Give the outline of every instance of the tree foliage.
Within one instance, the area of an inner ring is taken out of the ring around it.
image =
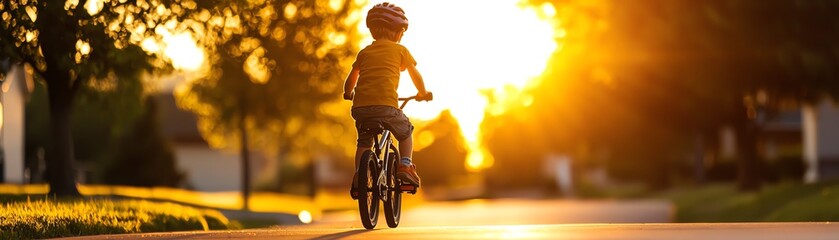
[[[196,37],[209,53],[209,73],[180,92],[179,104],[198,113],[202,131],[214,147],[231,147],[223,139],[237,134],[235,130],[240,122],[252,129],[261,129],[252,136],[254,145],[264,149],[296,149],[337,145],[328,136],[344,136],[346,121],[342,113],[346,106],[339,104],[323,104],[337,101],[341,75],[354,49],[353,39],[357,39],[354,25],[359,19],[350,17],[355,1],[204,1],[182,0],[81,0],[61,2],[30,0],[17,1],[4,1],[0,6],[0,57],[27,65],[35,76],[46,83],[49,102],[51,144],[47,152],[48,178],[53,192],[64,195],[76,195],[71,127],[71,116],[73,101],[82,88],[106,92],[128,85],[140,84],[141,73],[170,70],[169,61],[162,53],[167,43],[166,38],[178,33],[187,33]]]
[[[533,105],[518,114],[528,115],[540,124],[518,124],[508,121],[497,128],[530,128],[534,125],[544,130],[534,135],[552,144],[540,151],[566,152],[574,155],[580,165],[596,162],[607,166],[619,176],[644,179],[655,185],[663,185],[688,156],[698,136],[713,140],[720,126],[732,126],[737,130],[741,167],[741,188],[757,187],[759,158],[757,140],[761,125],[784,107],[821,100],[826,96],[839,96],[836,70],[839,65],[839,19],[835,13],[839,8],[839,3],[832,1],[746,1],[726,0],[704,1],[565,1],[530,1],[536,4],[551,2],[558,8],[557,17],[562,20],[561,29],[568,33],[560,40],[564,47],[552,60],[551,69],[544,77],[539,87],[530,91],[535,100]],[[513,151],[502,144],[495,151]]]
[[[146,97],[144,112],[116,142],[116,154],[102,173],[104,182],[108,184],[150,187],[156,186],[177,187],[183,182],[184,174],[178,170],[173,151],[167,140],[162,136],[157,102],[152,97]]]
[[[167,69],[167,64],[156,54],[147,53],[140,45],[144,41],[153,42],[162,38],[159,32],[174,31],[179,27],[179,17],[198,6],[193,0],[109,1],[68,1],[62,2],[50,1],[22,0],[18,1],[3,1],[0,5],[0,57],[9,59],[13,62],[27,65],[34,75],[46,84],[49,103],[51,143],[47,150],[47,178],[50,183],[50,192],[62,195],[78,195],[75,185],[75,170],[71,128],[71,114],[74,99],[81,88],[88,87],[99,90],[119,89],[115,86],[140,83],[140,73]]]
[[[425,122],[415,122],[417,128],[414,132],[414,149],[413,158],[416,159],[422,172],[422,183],[426,186],[449,186],[463,183],[463,179],[467,174],[464,164],[467,154],[465,147],[465,140],[460,131],[460,127],[456,120],[449,111],[444,111],[435,119]]]
[[[359,20],[348,17],[357,9],[353,1],[245,1],[219,1],[198,5],[203,9],[190,16],[197,21],[187,22],[200,36],[209,53],[208,73],[177,92],[178,105],[197,113],[201,133],[211,146],[218,148],[241,149],[242,141],[230,141],[243,136],[242,125],[246,129],[248,145],[269,155],[292,160],[302,167],[317,154],[339,153],[343,157],[352,141],[345,136],[353,135],[347,116],[347,105],[340,102],[341,83],[355,49],[355,40],[359,39],[355,24]],[[224,13],[210,18],[211,13]]]

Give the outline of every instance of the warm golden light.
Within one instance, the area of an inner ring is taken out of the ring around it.
[[[79,39],[76,43],[76,47],[79,52],[83,55],[87,55],[90,53],[91,49],[91,48],[88,42],[80,40]]]
[[[84,7],[91,16],[98,14],[102,9],[104,6],[104,2],[101,0],[89,0],[85,3]],[[65,3],[65,7],[68,5],[74,5],[78,4],[78,1],[72,1],[76,3],[75,4],[69,3]]]
[[[187,33],[179,33],[172,35],[168,38],[163,38],[166,43],[166,48],[164,51],[165,55],[171,59],[174,67],[178,69],[192,70],[196,70],[203,64],[205,56],[203,50],[198,47],[191,34]]]
[[[191,34],[186,32],[173,34],[167,31],[159,31],[158,34],[162,37],[162,41],[152,38],[146,38],[140,42],[140,46],[147,52],[160,54],[169,60],[174,68],[179,70],[194,71],[200,68],[203,64],[205,60],[205,54],[202,48],[199,47]]]
[[[475,0],[465,1],[406,1],[392,0],[391,2],[403,8],[410,22],[409,30],[405,34],[402,42],[411,52],[418,62],[417,66],[424,78],[427,88],[434,93],[435,101],[408,106],[405,111],[411,118],[428,119],[436,117],[442,110],[449,109],[458,121],[469,151],[465,165],[469,170],[476,171],[489,167],[494,163],[492,157],[482,145],[480,127],[489,103],[487,94],[492,94],[496,102],[504,102],[513,97],[517,97],[530,81],[542,73],[550,57],[557,49],[553,22],[549,18],[556,14],[553,6],[548,3],[535,7],[523,7],[518,0],[486,1]],[[407,74],[403,74],[399,91],[400,96],[416,95],[416,91]],[[363,32],[368,33],[364,20],[368,9],[379,2],[373,1],[363,8],[362,20],[358,28]],[[504,105],[499,105],[493,113],[504,112]],[[361,43],[365,47],[372,39],[368,38]]]
[[[3,115],[4,117],[3,111],[4,111],[2,102],[0,102],[0,130],[2,130],[4,122],[4,120]]]
[[[307,224],[311,223],[313,219],[312,220],[312,216],[310,212],[306,210],[302,210],[298,215],[298,218],[302,223]]]

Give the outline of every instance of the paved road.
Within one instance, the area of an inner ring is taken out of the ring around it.
[[[409,209],[403,215],[400,227],[457,226],[508,225],[540,224],[595,223],[657,223],[670,222],[671,216],[671,206],[668,202],[655,200],[629,201],[597,201],[553,200],[500,199],[502,200],[474,200],[451,202],[433,202]],[[362,228],[357,211],[348,211],[339,213],[333,213],[326,216],[320,222],[313,224],[313,227],[333,227]],[[380,218],[380,227],[387,228],[384,219]]]
[[[98,236],[97,239],[135,239],[139,238],[158,239],[394,239],[566,239],[570,240],[587,239],[767,239],[839,239],[839,224],[831,223],[713,223],[683,224],[667,223],[672,213],[670,204],[662,201],[582,201],[548,200],[472,200],[472,201],[431,203],[406,210],[400,228],[388,229],[382,218],[376,230],[363,230],[354,212],[331,213],[314,224],[250,230],[230,231],[162,233],[107,236]]]
[[[665,223],[661,224],[569,224],[547,225],[522,225],[435,227],[401,227],[394,229],[379,229],[373,230],[338,228],[317,228],[297,227],[253,230],[245,231],[199,232],[112,236],[98,239],[256,239],[310,239],[319,240],[342,239],[551,239],[574,240],[604,239],[665,240],[677,239],[682,240],[723,240],[727,239],[748,240],[817,240],[826,239],[835,240],[839,231],[839,224],[833,223],[710,223],[682,224]]]

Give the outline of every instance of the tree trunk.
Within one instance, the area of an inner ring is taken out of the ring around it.
[[[54,194],[57,196],[80,196],[76,184],[75,173],[76,169],[74,159],[74,152],[72,139],[71,116],[72,110],[73,90],[69,85],[69,79],[62,81],[53,81],[52,84],[48,84],[48,89],[50,120],[50,128],[51,144],[46,156],[47,166],[47,178],[49,182],[50,194]]]
[[[240,152],[242,163],[242,190],[243,210],[249,210],[250,181],[250,159],[248,143],[248,139],[247,128],[245,122],[246,117],[244,112],[242,112],[240,118],[239,125],[241,145],[240,148]]]
[[[62,60],[67,59],[65,54],[72,52],[75,48],[75,41],[67,39],[66,31],[73,23],[68,25],[61,16],[65,12],[63,5],[50,2],[50,4],[42,4],[46,7],[39,9],[38,21],[35,25],[40,31],[42,39],[51,39],[50,44],[41,44],[41,50],[47,67],[42,76],[46,82],[49,105],[50,121],[50,143],[47,148],[46,161],[46,177],[49,183],[50,193],[59,196],[80,196],[76,186],[73,142],[72,141],[71,116],[74,97],[79,85],[74,83],[67,68],[62,68]],[[34,61],[29,63],[34,65]]]
[[[704,184],[706,180],[705,171],[705,154],[706,148],[705,137],[704,132],[699,132],[695,134],[694,143],[694,155],[693,159],[694,175],[694,183],[698,185]]]
[[[317,193],[317,187],[316,160],[313,158],[307,165],[307,170],[309,174],[308,193],[310,198],[314,199]]]
[[[738,186],[741,191],[755,191],[760,189],[761,185],[759,176],[757,146],[758,129],[754,119],[749,115],[753,115],[747,107],[743,104],[737,105],[742,107],[736,125],[738,152],[739,157],[738,176]]]

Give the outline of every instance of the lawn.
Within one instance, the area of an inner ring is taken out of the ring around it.
[[[79,184],[78,188],[81,194],[88,197],[116,197],[180,203],[191,206],[224,210],[239,210],[242,206],[241,194],[237,192],[200,192],[180,189],[161,187],[140,187],[96,185],[87,185]],[[258,212],[279,213],[298,215],[301,211],[306,211],[313,215],[316,219],[320,217],[322,210],[318,203],[325,202],[339,202],[341,206],[348,205],[341,200],[352,200],[348,197],[342,196],[334,196],[330,194],[321,194],[315,199],[303,196],[276,193],[252,192],[250,200],[250,211]],[[0,195],[21,195],[44,196],[48,191],[48,186],[44,184],[17,185],[11,184],[0,184]]]
[[[252,219],[242,219],[241,224],[235,221],[231,222],[217,210],[240,210],[242,205],[241,196],[238,192],[202,192],[160,187],[149,188],[122,186],[78,185],[79,191],[85,198],[64,200],[49,200],[46,194],[50,188],[45,184],[16,185],[12,184],[0,184],[0,200],[3,204],[0,217],[0,239],[21,239],[127,233],[191,230],[235,229],[244,226],[262,226],[266,224],[250,225]],[[323,208],[318,204],[324,204],[327,209],[348,207],[349,196],[333,194],[319,194],[318,198],[313,199],[308,197],[283,194],[254,192],[250,200],[250,211],[298,215],[304,212],[316,219],[320,217]]]
[[[675,190],[667,193],[663,196],[672,200],[676,208],[675,221],[680,222],[721,222],[770,221],[839,221],[839,208],[836,204],[839,200],[839,182],[832,181],[813,184],[805,184],[789,182],[767,185],[761,190],[756,192],[738,192],[733,184],[714,184],[697,188],[690,188]]]
[[[96,185],[87,185],[81,184],[77,186],[83,196],[109,196],[179,203],[191,206],[224,210],[239,210],[242,206],[241,192],[200,192],[174,188],[158,187],[147,188],[143,187]],[[315,220],[320,219],[324,211],[352,210],[357,207],[357,203],[349,197],[348,191],[341,189],[326,190],[321,188],[314,198],[304,196],[278,193],[262,192],[252,192],[250,198],[250,211],[257,212],[291,214],[296,215],[304,211],[310,213]],[[0,202],[4,195],[45,195],[48,191],[48,186],[44,184],[17,185],[13,184],[0,184]],[[424,201],[424,196],[422,190],[416,195],[411,195],[404,199],[403,205],[414,206]]]
[[[44,199],[32,200],[28,199],[23,201],[12,201],[4,203],[0,209],[0,239],[34,239],[105,234],[198,230],[233,229],[240,228],[216,210],[201,209],[173,203],[164,203],[141,200],[76,199],[72,200],[56,200]]]
[[[4,203],[0,226],[0,239],[39,238],[101,234],[159,231],[223,229],[246,227],[265,227],[273,223],[262,219],[240,219],[231,222],[216,210],[240,210],[242,205],[240,192],[202,192],[160,187],[148,188],[121,186],[77,185],[85,199],[54,201],[47,201],[48,186],[44,184],[21,185],[7,184],[0,184],[0,202]],[[301,196],[275,193],[255,192],[251,194],[249,211],[255,212],[300,215],[315,220],[319,220],[324,211],[354,210],[358,204],[350,198],[346,191],[334,191],[320,190],[315,198]],[[404,207],[414,206],[424,201],[422,194],[405,198]],[[67,216],[85,216],[75,219]],[[113,198],[131,200],[105,200]]]

